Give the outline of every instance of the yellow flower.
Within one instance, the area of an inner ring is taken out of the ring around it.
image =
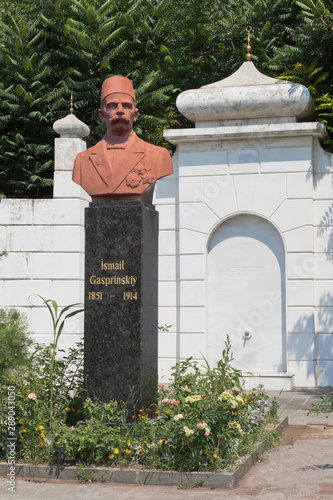
[[[130,454],[131,452],[131,450],[130,449],[126,449],[126,454]]]
[[[109,456],[110,459],[113,459],[114,457],[113,453],[112,455],[111,453]]]
[[[131,444],[130,440],[128,440],[127,445],[129,446]]]
[[[215,459],[219,457],[217,455],[216,452],[213,456],[214,459],[215,457]]]
[[[169,414],[171,412],[168,410],[164,413]]]
[[[61,442],[59,441],[54,444],[59,444]]]
[[[119,454],[119,450],[120,449],[116,448],[114,453],[117,454]]]
[[[71,408],[67,407],[66,406],[65,411],[70,411],[70,409]]]
[[[160,445],[161,443],[162,445],[165,440],[164,439],[160,439],[159,441]]]
[[[25,433],[28,432],[24,429],[22,429],[22,433]]]
[[[39,427],[40,430],[43,430],[44,428],[41,424]]]

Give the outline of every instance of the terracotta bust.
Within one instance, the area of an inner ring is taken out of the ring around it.
[[[77,155],[74,166],[73,175],[73,181],[82,186],[85,191],[91,196],[93,201],[115,200],[141,200],[152,203],[155,182],[160,178],[173,173],[173,165],[169,152],[165,149],[145,142],[137,137],[133,130],[133,125],[139,116],[133,86],[130,80],[124,77],[117,76],[106,79],[102,85],[100,117],[101,121],[106,122],[107,132],[103,139],[94,146]]]

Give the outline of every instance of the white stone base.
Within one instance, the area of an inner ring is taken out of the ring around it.
[[[247,390],[258,387],[259,385],[263,386],[265,390],[292,390],[294,386],[294,374],[288,373],[282,373],[260,374],[255,374],[243,373],[244,388]]]

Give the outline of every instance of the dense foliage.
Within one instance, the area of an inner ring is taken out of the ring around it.
[[[144,139],[157,144],[164,144],[161,130],[172,127],[182,127],[191,125],[176,111],[175,100],[177,93],[225,78],[237,69],[244,60],[247,26],[251,26],[251,41],[254,63],[267,75],[306,83],[316,100],[316,113],[311,119],[325,120],[330,130],[333,125],[332,117],[333,97],[333,64],[331,60],[333,8],[329,0],[312,1],[280,0],[150,0],[10,0],[3,0],[0,7],[0,130],[2,138],[0,145],[0,197],[39,197],[51,195],[54,133],[52,127],[54,121],[68,114],[71,90],[74,94],[75,114],[91,127],[90,145],[103,135],[103,127],[98,118],[100,84],[107,76],[124,75],[132,79],[137,94],[140,113],[135,131]]]
[[[28,321],[25,315],[14,309],[0,309],[0,343],[1,347],[0,352],[0,377],[4,377],[6,375],[7,371],[19,366],[25,365],[28,361],[29,353],[29,346],[31,346],[33,342],[28,331]]]

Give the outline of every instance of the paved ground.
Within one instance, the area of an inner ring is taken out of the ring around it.
[[[17,480],[15,498],[20,499],[53,500],[124,500],[165,500],[194,500],[198,499],[217,500],[227,499],[232,500],[306,500],[332,500],[333,496],[333,412],[307,418],[306,414],[312,403],[318,401],[319,397],[333,391],[332,388],[275,393],[270,391],[270,397],[276,396],[281,406],[281,416],[288,415],[291,426],[285,434],[279,446],[254,466],[233,490],[194,488],[196,489],[179,489],[175,487],[102,484],[81,484],[77,482],[69,482],[29,480]],[[9,498],[14,494],[7,490],[6,479],[0,478],[0,500]]]
[[[289,425],[303,425],[320,424],[333,426],[333,412],[317,415],[311,415],[307,416],[307,412],[312,408],[312,404],[318,402],[321,396],[327,396],[333,392],[333,387],[321,388],[298,390],[280,392],[278,391],[267,391],[271,399],[276,397],[280,406],[281,418],[288,416],[289,421]]]

